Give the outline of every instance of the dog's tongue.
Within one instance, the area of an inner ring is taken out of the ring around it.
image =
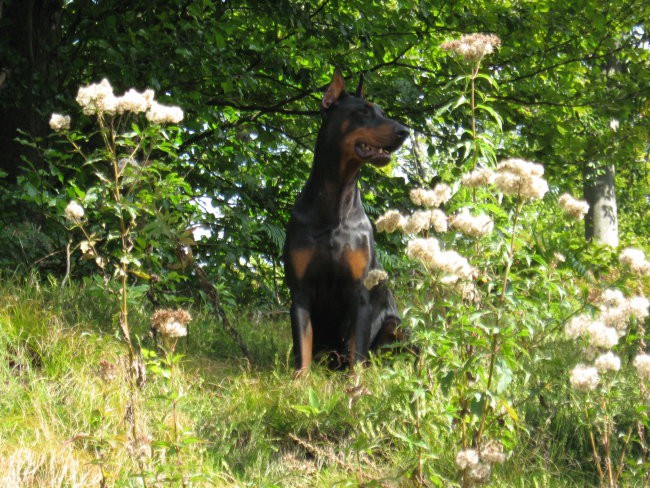
[[[365,161],[375,164],[386,164],[390,161],[391,153],[388,149],[376,147],[369,145],[365,143],[359,143],[356,147],[356,151],[359,157]]]

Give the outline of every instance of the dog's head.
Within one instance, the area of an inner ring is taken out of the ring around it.
[[[377,105],[366,100],[363,93],[363,78],[361,78],[356,94],[352,95],[346,92],[345,82],[338,68],[334,74],[333,78],[324,95],[321,106],[328,143],[333,144],[339,144],[342,165],[369,163],[378,166],[384,166],[390,162],[391,154],[398,149],[409,135],[409,129],[388,117]]]

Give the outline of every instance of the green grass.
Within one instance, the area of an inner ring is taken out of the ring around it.
[[[406,356],[375,362],[357,377],[316,367],[308,377],[295,378],[291,367],[288,317],[283,314],[267,315],[245,311],[231,317],[252,352],[254,362],[250,365],[211,314],[195,309],[189,337],[178,345],[182,354],[178,419],[186,443],[178,454],[174,451],[169,383],[163,376],[149,371],[147,382],[132,398],[126,379],[126,349],[115,332],[112,301],[88,286],[60,289],[55,282],[44,285],[34,282],[5,281],[0,299],[0,487],[77,487],[100,486],[102,464],[108,486],[143,486],[137,475],[147,471],[147,486],[181,486],[175,475],[180,471],[193,477],[190,486],[259,487],[413,487],[412,475],[419,450],[426,453],[424,464],[431,486],[454,486],[457,482],[453,460],[458,446],[435,378],[431,378],[418,438],[425,444],[419,447],[413,442],[416,426],[411,389],[407,387],[414,358]],[[533,399],[520,412],[523,416],[515,447],[506,463],[495,468],[490,487],[595,487],[597,478],[589,469],[590,460],[575,454],[583,441],[569,411],[547,412]],[[132,308],[133,331],[145,347],[155,349],[147,329],[150,309]],[[152,450],[138,462],[127,416],[134,409],[138,434]],[[100,377],[100,361],[107,361],[118,366],[118,379],[106,384]],[[352,392],[363,389],[363,395],[355,397]]]

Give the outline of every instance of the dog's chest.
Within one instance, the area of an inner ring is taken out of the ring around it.
[[[343,223],[322,235],[317,240],[317,246],[319,257],[325,268],[334,273],[341,272],[351,275],[353,279],[358,280],[364,277],[371,259],[372,239],[372,230],[366,218],[366,222]]]

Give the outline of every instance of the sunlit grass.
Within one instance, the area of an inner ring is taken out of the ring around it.
[[[407,355],[372,364],[357,375],[316,367],[308,377],[295,378],[291,366],[289,329],[285,315],[252,314],[235,322],[252,352],[252,362],[245,360],[217,321],[208,314],[195,309],[189,337],[179,344],[182,393],[178,402],[182,436],[190,441],[182,448],[183,466],[192,486],[238,486],[291,487],[372,486],[388,487],[413,486],[410,478],[417,449],[406,439],[414,427],[412,385],[404,385],[414,368],[414,357]],[[103,476],[109,486],[141,486],[139,475],[148,473],[147,486],[181,486],[171,476],[176,462],[173,454],[161,447],[170,441],[171,411],[162,394],[167,386],[165,379],[151,372],[137,396],[138,429],[152,449],[139,464],[129,434],[129,390],[126,373],[127,353],[123,343],[104,322],[111,319],[105,304],[89,287],[70,287],[61,291],[55,283],[47,285],[25,282],[0,289],[0,414],[0,486],[57,486],[76,487],[99,486]],[[555,437],[560,426],[541,422],[550,416],[534,403],[530,416],[539,431],[527,431],[522,423],[521,443],[509,461],[495,470],[491,486],[586,486],[578,461],[569,469],[570,454],[563,450],[577,439]],[[435,454],[426,459],[429,475],[443,486],[456,484],[454,464],[455,440],[449,438],[450,425],[435,377],[426,386],[431,392],[419,438],[431,440],[427,450]],[[133,312],[134,329],[145,347],[155,349],[147,330],[148,310],[144,307]],[[116,364],[118,373],[116,380],[107,383],[100,378],[100,361]],[[570,417],[565,419],[570,434]]]

